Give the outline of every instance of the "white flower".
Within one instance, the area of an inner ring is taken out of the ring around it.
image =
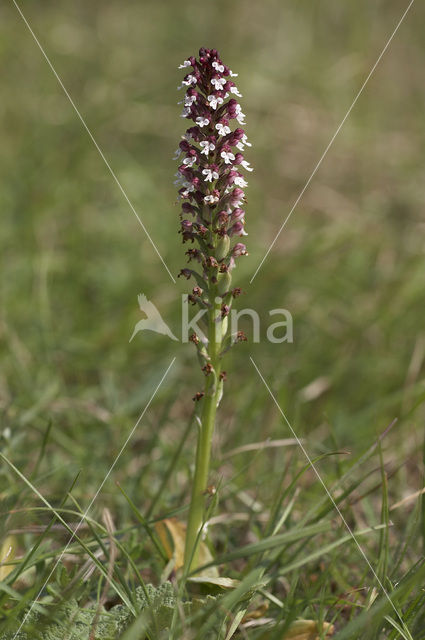
[[[239,123],[240,124],[244,125],[245,123],[245,114],[240,111],[237,115],[236,118]]]
[[[175,152],[175,154],[173,158],[173,160],[178,160],[182,154],[183,153],[179,146]]]
[[[192,105],[197,100],[197,96],[189,96],[187,95],[185,96],[184,105],[187,107]]]
[[[225,163],[226,164],[230,164],[234,159],[235,161],[235,156],[234,154],[230,152],[222,151],[220,155],[224,159]]]
[[[180,65],[179,65],[178,69],[182,69],[191,66],[191,64],[190,60],[184,60],[184,62]]]
[[[195,76],[191,74],[190,73],[187,77],[187,79],[182,81],[182,84],[186,86],[190,86],[193,84],[197,84],[197,80]]]
[[[244,133],[241,139],[236,145],[236,146],[239,150],[243,150],[245,146],[251,147],[252,145],[252,144],[248,142],[247,135],[245,134]]]
[[[192,167],[193,165],[196,161],[196,156],[190,156],[192,157],[187,157],[183,160],[183,164],[187,166],[188,167]]]
[[[238,75],[238,74],[233,72],[230,70],[229,69],[229,73],[231,77],[237,77]]]
[[[219,64],[217,61],[215,61],[212,63],[212,67],[218,71],[218,72],[223,73],[224,71],[224,66]]]
[[[209,120],[206,118],[201,117],[197,117],[196,119],[196,123],[202,128],[204,126],[209,125]]]
[[[217,196],[213,195],[209,195],[204,197],[204,203],[207,204],[213,204],[217,203],[219,199]]]
[[[242,97],[242,94],[241,94],[236,86],[232,86],[230,89],[230,92],[238,96],[238,97]]]
[[[191,111],[189,107],[184,107],[183,112],[182,110],[181,116],[182,118],[186,118],[190,113]]]
[[[248,162],[244,160],[240,163],[247,171],[253,171],[253,169],[254,168],[250,167],[249,162]]]
[[[205,182],[212,182],[212,180],[216,180],[219,178],[219,174],[215,171],[213,171],[210,169],[207,168],[202,170],[202,174],[206,176],[205,178]]]
[[[195,189],[194,185],[187,181],[185,181],[184,183],[183,181],[183,186],[185,189],[187,193],[193,192]]]
[[[222,88],[226,83],[226,79],[224,78],[213,78],[211,79],[211,83],[215,88],[217,90],[221,90]]]
[[[218,105],[223,103],[223,98],[214,96],[213,95],[209,95],[207,99],[210,104],[210,105],[214,110],[218,108],[217,107]]]
[[[243,177],[239,177],[239,176],[234,179],[234,184],[238,186],[239,187],[243,188],[247,186],[248,186],[248,184],[244,179]]]
[[[201,152],[201,154],[206,154],[204,155],[208,156],[209,152],[215,150],[215,146],[212,142],[206,141],[201,141],[200,144],[201,147],[203,147],[203,149]]]
[[[221,123],[219,123],[215,125],[215,126],[220,136],[223,136],[228,134],[231,133],[231,129],[228,126]]]

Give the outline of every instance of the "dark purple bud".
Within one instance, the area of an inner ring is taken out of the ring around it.
[[[190,97],[193,97],[197,99],[199,97],[199,93],[193,88],[191,87],[186,91],[186,95]],[[194,75],[193,73],[192,75]]]
[[[195,126],[188,129],[187,128],[186,134],[192,138],[197,142],[201,139],[202,135],[200,130],[198,126]]]
[[[235,178],[239,177],[241,175],[238,171],[234,170],[230,170],[228,174],[227,173],[226,183],[229,187],[230,186],[235,183],[234,182]]]
[[[178,172],[185,176],[187,178],[186,179],[190,180],[193,175],[192,171],[185,165],[183,164],[178,167]]]
[[[195,214],[196,211],[192,204],[187,203],[183,203],[182,206],[182,211],[187,214]]]
[[[230,205],[233,206],[237,206],[241,203],[245,196],[245,194],[243,190],[237,187],[232,192],[230,196]]]
[[[223,318],[229,315],[230,309],[230,308],[228,305],[224,304],[221,308],[221,317]]]
[[[217,220],[218,224],[222,225],[227,223],[229,216],[227,212],[223,210],[217,214]]]
[[[246,252],[246,247],[245,245],[241,243],[237,243],[233,248],[232,253],[234,257],[242,256],[244,255],[248,255],[247,250]]]
[[[244,230],[244,226],[243,222],[239,220],[230,228],[228,232],[230,237],[235,235],[238,236],[247,235],[245,231]]]
[[[243,220],[244,216],[245,216],[245,212],[244,210],[240,208],[235,208],[237,209],[234,209],[231,215],[231,219],[232,221],[236,221]]]
[[[232,146],[234,146],[242,139],[245,134],[244,130],[239,128],[235,130],[235,131],[228,135],[227,142]]]
[[[187,140],[183,140],[179,143],[179,147],[184,153],[189,152],[192,148],[190,144],[189,144]]]
[[[231,146],[226,142],[220,147],[220,152],[224,151],[224,152],[228,153],[232,152]]]
[[[182,269],[178,275],[178,277],[184,276],[186,279],[190,279],[192,272],[190,269],[185,269],[187,268],[183,269]]]
[[[197,203],[197,204],[202,205],[204,204],[204,195],[201,191],[197,190],[193,195],[194,198]]]
[[[227,112],[229,116],[231,119],[236,118],[240,110],[240,108],[239,104],[236,100],[232,98],[227,104]]]

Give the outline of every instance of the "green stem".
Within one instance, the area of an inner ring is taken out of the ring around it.
[[[220,304],[214,304],[209,312],[208,338],[209,342],[208,349],[210,360],[213,370],[206,378],[202,410],[198,434],[195,467],[186,536],[184,567],[185,576],[189,573],[192,566],[196,566],[197,551],[199,540],[199,535],[204,519],[204,505],[206,497],[211,454],[211,447],[218,401],[219,387],[220,361],[219,354],[221,346],[221,322],[219,326],[218,337],[217,334],[217,324],[214,320],[220,312]]]

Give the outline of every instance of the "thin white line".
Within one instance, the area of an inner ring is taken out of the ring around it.
[[[253,275],[250,281],[251,284],[271,251],[285,226],[309,185],[315,175],[333,143],[347,119],[368,82],[397,32],[408,12],[413,4],[414,0],[411,0],[407,8],[403,14],[393,32],[365,80],[344,117],[323,153],[311,174],[276,235]]]
[[[88,514],[92,506],[109,477],[123,452],[145,414],[156,394],[174,363],[177,357],[174,357],[159,382],[145,407],[120,450],[106,475],[89,504],[68,541],[65,547],[62,551],[45,581],[22,621],[12,640],[15,640],[21,629],[31,612],[33,608],[62,558],[66,552]]]
[[[173,282],[177,283],[160,253],[158,249],[130,200],[116,175],[87,125],[85,121],[59,76],[50,60],[18,5],[16,0],[12,0],[22,19],[27,27],[45,59],[72,106],[78,117],[109,171],[121,192],[138,221],[158,256]]]
[[[293,436],[297,441],[307,460],[330,500],[361,554],[385,595],[397,615],[397,619],[401,620],[400,615],[380,579],[376,573],[370,562],[339,508],[311,459],[301,440],[299,439],[290,423],[275,397],[269,386],[252,357],[250,355],[250,359],[259,376],[289,428]],[[405,630],[411,635],[406,625]]]

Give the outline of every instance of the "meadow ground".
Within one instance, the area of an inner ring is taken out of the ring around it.
[[[262,317],[261,342],[241,344],[228,355],[228,381],[215,436],[211,483],[219,488],[211,503],[210,543],[223,576],[243,581],[237,589],[210,593],[194,613],[178,606],[169,593],[173,618],[162,626],[134,594],[142,582],[159,586],[167,576],[154,522],[166,516],[186,519],[195,437],[192,397],[202,382],[192,347],[153,333],[141,333],[129,344],[134,325],[141,318],[136,296],[142,292],[153,301],[176,335],[180,335],[181,295],[187,291],[186,281],[174,284],[49,67],[13,2],[0,6],[2,100],[0,104],[1,248],[0,320],[1,502],[0,630],[6,639],[43,587],[25,638],[118,638],[91,618],[78,620],[79,630],[51,631],[51,620],[80,613],[119,604],[140,618],[120,638],[224,638],[232,631],[241,638],[284,638],[296,618],[318,621],[318,630],[305,637],[326,637],[322,621],[334,624],[335,638],[425,638],[424,487],[424,201],[425,167],[423,3],[413,5],[253,282],[249,282],[408,5],[390,0],[312,3],[308,1],[218,2],[43,2],[24,1],[19,5],[175,278],[185,261],[178,225],[172,156],[184,128],[176,88],[182,77],[176,66],[203,45],[216,48],[237,73],[252,147],[247,222],[249,256],[240,261],[233,280],[246,291],[241,306],[256,309]],[[273,346],[264,337],[270,308],[287,308],[294,318],[294,342]],[[147,403],[151,403],[95,501],[79,533],[43,588],[70,534],[94,496]],[[340,508],[338,514],[299,445],[263,446],[292,436],[292,426]],[[249,359],[258,365],[284,417]],[[175,361],[151,402],[152,395],[174,356]],[[364,533],[354,543],[347,529]],[[246,608],[254,614],[238,625]]]

